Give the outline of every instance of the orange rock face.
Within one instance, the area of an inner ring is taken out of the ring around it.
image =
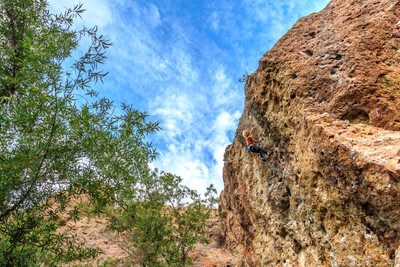
[[[244,263],[251,266],[331,266],[333,262],[333,252],[330,244],[312,220],[305,209],[287,186],[266,163],[262,163],[257,155],[246,152],[242,130],[254,127],[255,137],[266,136],[265,148],[275,150],[270,161],[305,204],[327,234],[335,249],[336,266],[393,266],[400,236],[400,11],[400,3],[396,0],[333,0],[326,8],[301,19],[264,55],[256,72],[248,77],[245,87],[245,107],[232,145],[228,146],[225,155],[224,177],[225,189],[221,194],[220,209],[223,215],[227,244],[241,255]]]

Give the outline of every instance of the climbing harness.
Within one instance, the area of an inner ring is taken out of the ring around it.
[[[285,179],[274,167],[268,160],[261,151],[260,153],[265,160],[270,166],[286,184],[290,190],[297,198],[304,207],[314,222],[316,224],[323,234],[328,241],[332,248],[333,252],[333,267],[335,267],[335,251],[334,246],[330,239],[328,237],[324,230],[323,230],[314,218],[309,210],[305,205],[301,198],[296,194]]]
[[[246,150],[247,152],[251,152],[251,148],[254,144],[254,143],[250,141],[250,140],[246,138],[247,145]],[[264,138],[261,138],[262,141],[264,141]]]
[[[254,144],[250,141],[251,140],[246,138],[247,146],[246,150],[247,152],[251,152],[251,148]]]
[[[253,146],[253,144],[251,143],[247,146],[246,150],[247,152],[251,152],[251,148],[250,150],[251,146]]]

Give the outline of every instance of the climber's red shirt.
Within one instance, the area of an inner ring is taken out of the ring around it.
[[[247,146],[252,146],[253,145],[255,141],[253,137],[251,136],[250,136],[246,138]]]

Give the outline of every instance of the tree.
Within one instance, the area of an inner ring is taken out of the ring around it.
[[[98,255],[99,251],[94,249],[84,249],[76,240],[75,235],[56,233],[60,223],[60,214],[67,213],[70,220],[79,218],[79,208],[69,209],[69,199],[85,192],[94,206],[100,211],[120,193],[134,187],[139,176],[148,172],[148,163],[155,158],[156,152],[146,140],[146,136],[159,130],[158,123],[148,122],[146,114],[124,104],[120,106],[122,116],[114,114],[115,105],[108,99],[99,97],[92,84],[101,81],[106,74],[96,70],[97,66],[104,62],[106,50],[111,43],[97,34],[97,28],[74,30],[72,26],[74,21],[83,11],[81,4],[59,15],[49,14],[47,1],[37,0],[6,0],[0,2],[0,96],[0,266],[33,266],[43,254],[50,254],[48,264]],[[86,52],[72,61],[69,67],[65,67],[73,55],[78,54],[79,40],[89,38],[91,44]],[[84,95],[88,102],[78,103],[76,99],[78,95]]]
[[[73,230],[62,233],[58,232],[63,214],[67,214],[69,220],[77,220],[80,216],[79,206],[70,207],[71,199],[84,193],[97,212],[104,212],[111,206],[118,204],[119,208],[109,214],[115,229],[130,229],[134,243],[132,251],[140,254],[139,260],[144,264],[173,264],[183,265],[188,262],[187,254],[197,240],[204,241],[204,226],[209,214],[204,202],[196,192],[181,185],[182,179],[174,175],[150,170],[149,163],[156,158],[156,151],[146,139],[147,135],[157,132],[160,128],[157,122],[148,122],[146,113],[122,103],[119,108],[108,99],[99,97],[94,84],[102,80],[107,74],[97,70],[98,65],[104,63],[106,50],[110,45],[109,41],[97,33],[96,27],[77,30],[73,28],[74,21],[84,11],[81,4],[58,15],[51,14],[48,10],[48,3],[43,0],[2,0],[0,4],[0,266],[30,266],[41,264],[40,260],[46,260],[46,265],[56,265],[61,262],[95,256],[101,251],[91,248],[84,248],[83,244],[78,242]],[[86,37],[91,43],[86,52],[79,50],[79,42]],[[167,204],[176,208],[165,210]]]
[[[191,259],[188,255],[196,243],[208,243],[208,237],[205,230],[212,211],[212,207],[218,201],[215,197],[216,191],[212,184],[207,190],[206,195],[207,199],[203,199],[196,191],[190,189],[182,184],[182,177],[162,172],[160,173],[156,170],[146,177],[142,176],[135,189],[136,195],[117,209],[110,211],[111,221],[110,228],[128,234],[128,242],[120,245],[130,256],[133,262],[144,266],[186,266],[191,263]]]

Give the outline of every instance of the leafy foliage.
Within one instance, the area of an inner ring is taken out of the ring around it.
[[[215,197],[216,191],[212,184],[207,190],[208,199],[202,199],[198,193],[181,184],[182,178],[168,173],[159,174],[156,169],[150,176],[141,178],[135,190],[138,194],[130,202],[116,210],[111,214],[112,221],[111,228],[122,232],[127,231],[130,242],[121,246],[130,255],[134,262],[144,266],[187,266],[191,261],[187,253],[192,249],[197,242],[208,243],[208,239],[205,229],[212,210],[212,206],[217,202]]]
[[[79,209],[68,209],[70,199],[75,195],[86,192],[99,211],[113,199],[114,195],[136,183],[138,175],[147,171],[148,162],[157,154],[145,140],[146,135],[155,132],[159,129],[158,123],[146,122],[147,115],[127,105],[121,105],[122,115],[114,115],[114,104],[105,98],[100,98],[90,85],[102,79],[107,74],[97,71],[97,65],[104,61],[109,42],[97,34],[97,28],[77,30],[72,29],[73,20],[83,11],[80,5],[60,15],[49,14],[46,1],[24,1],[10,0],[1,2],[0,71],[1,98],[0,123],[0,265],[33,265],[42,251],[51,251],[53,255],[50,265],[62,260],[68,260],[97,255],[99,251],[81,248],[73,235],[56,234],[60,214],[67,212],[70,219],[78,219]],[[62,67],[72,60],[67,60],[77,48],[82,38],[89,38],[91,44],[86,52],[76,59],[69,68]],[[79,94],[85,94],[89,102],[78,104],[75,97]]]
[[[98,65],[104,63],[110,42],[97,33],[97,27],[76,30],[73,26],[74,21],[84,11],[81,4],[58,15],[51,14],[48,10],[48,3],[43,0],[2,0],[0,4],[0,266],[33,266],[45,261],[46,265],[57,265],[62,262],[96,256],[101,252],[97,249],[85,248],[73,233],[72,226],[68,231],[59,232],[61,217],[67,214],[68,220],[79,220],[81,213],[79,206],[70,207],[71,199],[82,194],[87,195],[95,213],[104,212],[108,206],[118,204],[119,208],[109,214],[114,230],[130,230],[133,246],[128,249],[137,261],[146,266],[168,265],[182,266],[188,263],[187,253],[197,241],[205,242],[204,228],[209,214],[204,202],[196,192],[181,185],[182,179],[173,175],[149,170],[149,163],[156,158],[156,151],[146,140],[147,135],[157,132],[160,128],[157,122],[148,122],[146,113],[135,110],[133,106],[122,104],[119,108],[106,98],[101,98],[94,88],[95,83],[102,80],[108,74],[98,70]],[[84,39],[91,43],[84,53],[79,42]],[[211,193],[216,191],[210,187],[208,199],[211,203],[215,200]]]

